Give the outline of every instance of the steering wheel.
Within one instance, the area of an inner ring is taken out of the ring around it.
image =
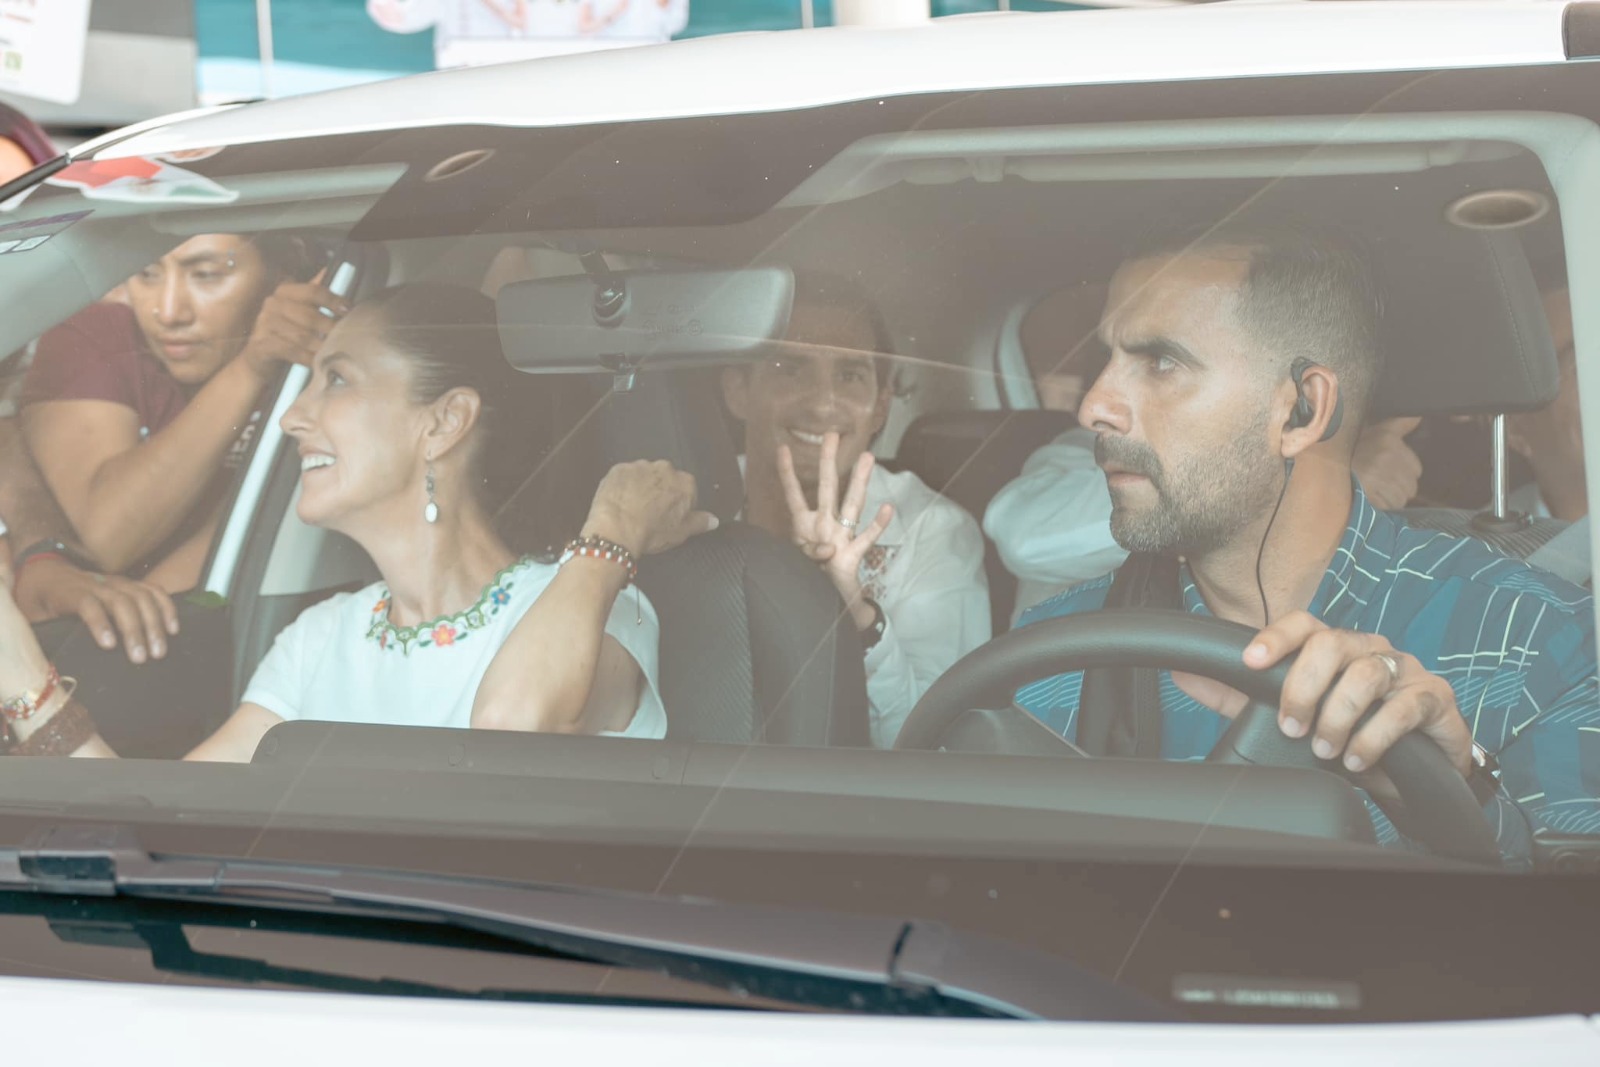
[[[1113,609],[1065,616],[1009,632],[962,658],[927,691],[912,711],[894,744],[899,749],[937,749],[949,728],[971,709],[1009,707],[1018,687],[1055,674],[1094,667],[1170,669],[1208,677],[1243,692],[1250,701],[1207,757],[1208,761],[1329,770],[1352,779],[1339,762],[1318,760],[1311,749],[1311,734],[1292,740],[1278,728],[1276,711],[1292,657],[1268,670],[1247,668],[1241,657],[1256,630],[1232,622],[1180,611],[1152,609]],[[1469,786],[1432,739],[1411,732],[1390,748],[1378,764],[1393,782],[1404,808],[1407,832],[1439,855],[1491,866],[1501,863],[1496,841]]]

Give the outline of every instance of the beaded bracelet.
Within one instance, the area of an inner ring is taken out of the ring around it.
[[[62,680],[54,665],[49,665],[46,681],[37,692],[27,691],[15,697],[0,701],[0,714],[7,722],[12,722],[30,719],[51,697]]]
[[[576,556],[603,559],[623,566],[627,574],[626,584],[632,584],[637,576],[637,566],[633,554],[626,548],[616,543],[594,535],[590,535],[571,540],[557,563],[563,564]]]
[[[86,709],[75,700],[70,700],[68,704],[49,719],[39,730],[11,748],[8,754],[20,757],[69,757],[97,734],[97,728]]]

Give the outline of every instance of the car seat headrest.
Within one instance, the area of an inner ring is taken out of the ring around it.
[[[730,521],[743,509],[743,484],[737,460],[738,451],[723,411],[715,370],[638,373],[630,390],[609,392],[598,400],[595,424],[600,438],[598,448],[608,465],[640,459],[665,460],[696,477],[699,507],[716,515],[721,521]]]
[[[1509,233],[1460,230],[1439,219],[1422,232],[1395,232],[1367,244],[1383,305],[1379,336],[1386,363],[1373,397],[1372,420],[1401,415],[1492,413],[1536,409],[1552,401],[1560,383],[1555,349],[1532,270],[1517,238]]]

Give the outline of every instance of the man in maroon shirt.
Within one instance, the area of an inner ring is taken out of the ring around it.
[[[111,573],[133,573],[170,593],[194,587],[220,517],[226,463],[249,424],[262,389],[279,363],[308,362],[347,304],[317,283],[303,281],[310,262],[306,248],[291,237],[212,234],[190,238],[126,282],[127,305],[107,302],[92,306],[43,336],[24,388],[22,422],[28,445],[48,485],[88,552]]]

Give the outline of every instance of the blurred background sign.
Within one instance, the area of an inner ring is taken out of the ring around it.
[[[45,47],[64,68],[56,74],[65,77],[70,49],[79,59],[70,67],[73,92],[47,96],[0,77],[0,97],[50,128],[91,130],[113,127],[196,106],[195,0],[100,0],[91,7],[89,0],[37,0],[25,4],[38,13],[54,11],[50,19],[70,23]],[[26,0],[0,0],[0,13],[23,6]],[[59,13],[73,8],[74,20],[67,20]]]
[[[80,96],[91,0],[0,0],[0,90],[39,100],[63,104],[73,104]]]
[[[199,46],[198,87],[202,103],[291,95],[465,63],[726,33],[824,27],[843,22],[891,21],[989,12],[1059,10],[1081,6],[1165,3],[1172,0],[735,0],[352,0],[188,0],[194,5],[195,33]],[[146,0],[101,0],[141,8]]]
[[[406,34],[432,30],[436,66],[442,69],[586,51],[666,42],[688,26],[689,0],[366,0],[366,10],[375,23],[388,32]]]
[[[735,32],[788,30],[884,20],[899,22],[985,12],[1057,10],[1079,6],[1141,6],[1174,0],[815,0],[626,0],[458,0],[97,0],[0,0],[7,28],[0,38],[20,42],[16,73],[0,72],[0,97],[54,130],[86,134],[201,105],[294,95],[435,69],[436,65],[499,58],[502,48],[521,56]],[[44,19],[66,28],[37,42]],[[36,63],[23,48],[49,59]]]

